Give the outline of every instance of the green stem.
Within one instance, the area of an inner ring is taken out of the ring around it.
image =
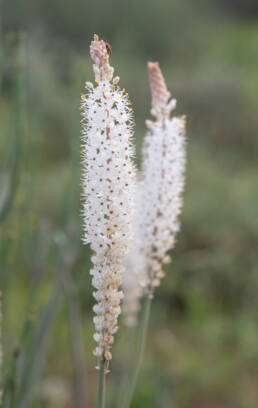
[[[99,374],[98,385],[98,403],[97,408],[105,408],[105,363],[102,359],[100,362]]]
[[[118,407],[120,407],[124,399],[124,396],[127,390],[127,387],[129,383],[130,375],[131,372],[133,368],[134,359],[132,355],[131,354],[131,350],[134,349],[135,343],[136,343],[135,338],[136,327],[127,327],[126,336],[126,341],[124,349],[125,351],[125,356],[126,356],[122,369],[125,367],[127,368],[126,373],[125,371],[123,376],[123,372],[118,373],[116,383],[113,388],[114,388],[113,405],[115,405],[115,401],[118,401]],[[121,378],[123,378],[122,381],[122,385],[120,385],[121,383]],[[118,393],[118,397],[117,399],[117,395]]]
[[[86,366],[84,356],[83,344],[82,337],[81,311],[80,306],[78,300],[78,296],[76,288],[74,284],[72,275],[69,270],[66,276],[65,287],[66,294],[67,296],[71,339],[75,379],[75,395],[76,399],[75,408],[85,408],[85,406],[88,406],[87,401],[88,392],[86,390],[87,381],[86,380],[87,375],[86,372]]]
[[[150,314],[151,304],[151,296],[145,296],[144,303],[141,322],[139,330],[139,335],[136,352],[133,370],[132,371],[131,377],[129,381],[127,392],[125,393],[125,397],[123,401],[122,408],[129,408],[130,406],[137,382],[142,361],[143,357],[145,344]]]

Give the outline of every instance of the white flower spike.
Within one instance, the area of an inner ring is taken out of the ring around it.
[[[166,253],[175,246],[175,238],[180,226],[178,218],[182,207],[182,195],[184,188],[184,178],[186,157],[185,148],[185,117],[170,117],[172,111],[176,105],[176,99],[169,100],[170,94],[167,90],[163,76],[158,63],[149,62],[148,67],[149,79],[152,98],[152,106],[151,113],[157,120],[148,122],[149,129],[145,139],[143,154],[142,206],[141,209],[143,217],[142,228],[144,232],[143,240],[144,244],[144,253],[146,258],[148,275],[148,290],[151,295],[154,288],[160,284],[160,280],[164,275],[162,265],[170,262],[170,258]]]
[[[151,112],[155,119],[146,121],[147,133],[144,144],[143,153],[142,176],[138,183],[137,190],[137,204],[135,224],[138,239],[134,239],[135,247],[130,253],[127,260],[127,268],[123,278],[123,286],[125,294],[124,305],[125,321],[126,325],[135,325],[137,321],[136,315],[139,308],[139,298],[145,291],[151,298],[155,287],[159,286],[161,278],[165,276],[161,266],[170,262],[170,257],[166,254],[175,246],[175,238],[180,226],[178,219],[182,205],[182,193],[184,188],[185,156],[185,117],[171,117],[171,111],[176,107],[176,99],[169,100],[170,96],[158,63],[148,62],[148,69],[152,102]]]
[[[120,311],[120,304],[123,294],[119,289],[124,268],[123,261],[130,247],[132,238],[132,225],[135,190],[135,170],[132,160],[134,152],[131,142],[133,131],[133,121],[128,94],[118,86],[119,77],[115,77],[113,81],[113,69],[109,64],[110,46],[95,35],[90,47],[90,54],[94,63],[93,68],[97,85],[95,89],[91,83],[86,83],[87,94],[81,96],[82,124],[82,164],[83,170],[82,177],[83,199],[84,243],[89,244],[94,252],[92,259],[93,265],[91,272],[93,285],[96,290],[93,294],[97,302],[93,309],[95,313],[94,321],[96,332],[93,336],[97,344],[94,354],[105,363],[112,359],[111,350],[113,342],[113,335],[118,330],[117,321]]]

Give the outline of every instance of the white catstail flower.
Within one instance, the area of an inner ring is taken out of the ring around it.
[[[109,361],[112,357],[110,350],[113,342],[113,335],[118,330],[117,321],[120,311],[120,304],[123,294],[119,289],[124,268],[123,261],[131,245],[132,237],[132,226],[135,191],[135,170],[132,160],[134,150],[131,141],[133,130],[132,110],[128,98],[128,94],[117,85],[120,78],[115,77],[113,81],[113,69],[109,64],[110,47],[95,35],[90,47],[90,54],[94,63],[93,68],[97,84],[96,88],[90,83],[86,83],[87,94],[81,96],[82,124],[82,161],[83,171],[82,175],[84,236],[83,240],[85,244],[89,243],[95,254],[92,258],[93,266],[91,270],[92,282],[95,289],[94,296],[97,302],[93,309],[95,313],[94,322],[96,331],[94,338],[97,344],[94,354],[104,361]]]
[[[137,189],[138,193],[138,199],[136,223],[139,238],[136,242],[136,247],[130,252],[127,263],[128,267],[124,275],[125,311],[130,315],[130,323],[135,324],[142,288],[138,288],[140,281],[146,293],[151,297],[155,287],[159,286],[160,280],[165,275],[161,267],[172,260],[166,253],[175,246],[175,237],[180,227],[178,219],[182,205],[182,194],[184,187],[185,157],[185,117],[171,117],[171,112],[176,106],[175,98],[169,101],[170,94],[167,90],[165,82],[158,63],[148,62],[148,68],[152,101],[151,114],[155,117],[154,121],[145,121],[148,130],[144,143],[143,153],[142,176],[138,183]],[[132,275],[136,275],[133,286],[132,281]]]
[[[125,259],[125,271],[123,275],[122,286],[124,291],[123,308],[123,315],[126,326],[131,327],[135,327],[137,324],[137,315],[140,308],[140,299],[143,293],[143,289],[146,285],[147,281],[145,260],[143,248],[143,231],[141,227],[141,220],[142,212],[140,211],[141,197],[140,183],[139,179],[136,185],[136,208],[133,226],[133,247]]]
[[[164,276],[162,265],[171,262],[167,252],[174,247],[176,234],[180,228],[178,217],[181,211],[182,203],[182,195],[184,188],[184,179],[186,155],[185,152],[185,117],[170,117],[172,111],[176,105],[176,101],[172,98],[169,102],[170,94],[167,90],[165,82],[158,63],[153,63],[149,62],[148,67],[150,86],[152,98],[152,108],[151,113],[157,120],[149,122],[149,130],[146,136],[144,145],[143,156],[142,203],[141,209],[142,213],[142,228],[144,232],[143,240],[149,280],[148,285],[150,291],[160,283],[160,279]]]

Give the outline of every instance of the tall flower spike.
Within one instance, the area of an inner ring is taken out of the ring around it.
[[[124,302],[125,324],[136,324],[136,316],[139,306],[139,298],[144,291],[151,297],[155,287],[159,286],[161,278],[164,277],[163,266],[171,261],[167,253],[174,247],[176,234],[180,228],[178,219],[182,205],[182,194],[184,187],[185,157],[185,117],[171,117],[171,111],[176,107],[176,99],[169,100],[170,96],[158,63],[148,62],[148,69],[152,103],[151,114],[156,117],[154,121],[146,120],[147,132],[144,144],[143,153],[142,178],[138,181],[137,190],[137,216],[135,222],[139,239],[135,240],[136,246],[128,255],[127,267],[124,277],[124,286],[125,298]]]
[[[155,287],[160,285],[160,279],[165,276],[162,268],[163,264],[170,263],[170,258],[166,253],[175,246],[175,235],[179,229],[178,217],[182,206],[182,194],[184,187],[185,155],[185,118],[171,117],[171,111],[176,107],[176,99],[169,100],[170,96],[158,63],[148,62],[148,69],[152,103],[151,114],[156,117],[156,121],[145,121],[148,131],[145,139],[143,153],[142,175],[137,184],[137,197],[136,216],[134,222],[134,248],[129,254],[126,261],[126,270],[123,277],[124,298],[123,307],[126,325],[133,326],[137,324],[137,313],[139,309],[139,300],[144,291],[151,297]]]
[[[85,244],[89,243],[95,254],[92,258],[93,266],[90,272],[95,290],[93,294],[97,302],[93,309],[96,315],[94,319],[95,329],[94,339],[98,343],[94,353],[104,363],[112,359],[111,350],[113,342],[113,335],[118,330],[117,321],[120,311],[120,301],[124,294],[119,290],[123,269],[123,260],[130,247],[132,238],[132,224],[134,200],[135,169],[132,160],[134,152],[131,142],[133,131],[132,111],[128,98],[128,94],[117,85],[119,77],[113,79],[113,69],[109,64],[109,48],[106,43],[95,35],[90,47],[90,54],[94,63],[93,68],[98,86],[95,89],[91,83],[86,82],[87,93],[81,97],[82,123],[82,174],[84,235],[83,240]]]
[[[185,117],[171,117],[171,111],[176,107],[176,99],[169,100],[170,94],[167,90],[163,76],[158,63],[149,62],[148,67],[149,79],[152,98],[152,108],[151,112],[156,118],[155,122],[150,121],[146,124],[149,128],[145,140],[143,154],[143,162],[142,203],[141,208],[143,221],[141,226],[144,232],[144,251],[147,263],[148,277],[148,288],[150,295],[154,288],[160,284],[160,279],[165,275],[161,266],[170,262],[170,258],[166,253],[174,247],[176,234],[180,228],[178,217],[181,211],[182,203],[182,194],[184,187],[185,157]]]

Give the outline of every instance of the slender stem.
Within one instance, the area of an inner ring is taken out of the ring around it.
[[[131,355],[131,350],[135,348],[135,342],[136,344],[135,337],[136,327],[127,327],[126,336],[125,350],[124,352],[126,356],[123,366],[121,369],[123,369],[123,367],[127,367],[126,371],[122,377],[123,372],[119,373],[118,374],[116,383],[114,386],[114,396],[113,400],[118,402],[118,407],[120,407],[122,402],[123,402],[125,393],[126,393],[128,384],[129,384],[130,374],[133,368],[134,358],[135,357]],[[121,381],[121,377],[122,379],[123,377],[122,384],[121,386]],[[118,399],[117,396],[117,392],[118,394]],[[115,406],[115,401],[114,404]]]
[[[75,378],[76,398],[76,408],[85,408],[85,406],[88,406],[87,401],[87,396],[86,387],[87,383],[86,378],[87,377],[86,370],[86,366],[84,356],[81,327],[81,312],[79,303],[77,297],[77,292],[73,282],[70,270],[66,277],[65,288],[67,296],[68,304],[70,327],[70,332],[72,347],[73,358]]]
[[[149,320],[150,315],[151,303],[151,296],[146,296],[144,300],[144,305],[143,307],[141,323],[139,331],[139,336],[137,346],[133,370],[132,371],[131,377],[129,381],[127,392],[125,393],[125,397],[123,401],[122,408],[129,408],[130,406],[137,382],[143,356]]]
[[[105,363],[102,359],[100,362],[99,374],[98,385],[98,403],[97,408],[105,408],[105,368]]]

